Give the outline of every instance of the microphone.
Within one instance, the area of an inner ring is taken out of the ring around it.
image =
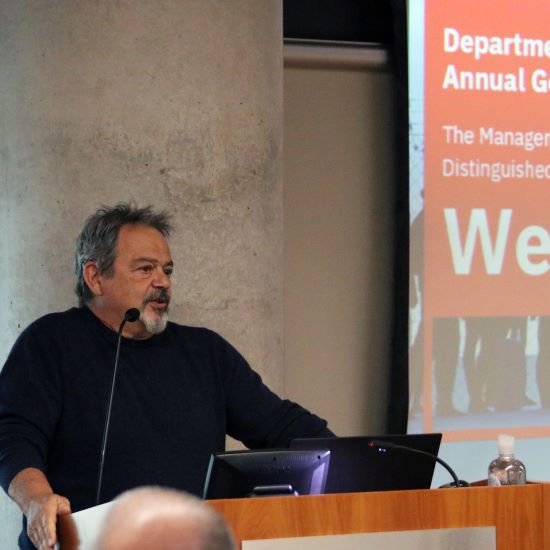
[[[137,308],[129,308],[125,313],[124,319],[119,329],[119,333],[120,333],[126,321],[127,322],[134,322],[138,320],[140,316],[140,310]]]
[[[439,488],[462,487],[468,487],[471,485],[466,481],[460,480],[454,471],[445,461],[434,454],[411,447],[397,444],[387,441],[375,439],[368,442],[369,447],[373,448],[377,447],[379,451],[390,449],[394,449],[422,455],[426,456],[439,463],[449,472],[453,479],[453,482],[442,486]]]
[[[134,322],[138,320],[140,316],[140,311],[136,308],[130,308],[125,312],[124,317],[119,327],[112,381],[103,435],[99,468],[98,480],[96,496],[96,505],[99,505],[100,500],[105,454],[113,399],[116,379],[121,341],[123,328],[127,322]]]

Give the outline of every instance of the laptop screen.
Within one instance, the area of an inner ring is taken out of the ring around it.
[[[434,434],[396,435],[303,439],[296,439],[291,442],[291,449],[313,449],[320,448],[329,449],[331,453],[331,460],[324,493],[338,493],[416,489],[425,489],[430,488],[436,461],[427,456],[399,449],[381,449],[371,444],[373,440],[385,441],[423,451],[437,456],[442,436],[439,432]]]

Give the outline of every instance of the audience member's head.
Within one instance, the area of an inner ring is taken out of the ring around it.
[[[102,526],[98,541],[99,550],[151,550],[155,549],[176,550],[234,550],[235,546],[224,520],[208,505],[194,496],[175,490],[156,487],[145,487],[126,491],[115,500]]]

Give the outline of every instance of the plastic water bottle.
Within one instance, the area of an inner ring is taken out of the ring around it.
[[[493,486],[521,485],[526,483],[526,469],[523,463],[514,457],[515,447],[515,440],[513,436],[507,435],[498,435],[498,450],[499,456],[490,463],[488,470],[488,485]]]

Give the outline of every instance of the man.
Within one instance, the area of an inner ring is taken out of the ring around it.
[[[166,214],[118,203],[115,207],[100,209],[88,219],[76,243],[75,266],[80,307],[44,316],[30,325],[18,338],[0,375],[0,483],[24,513],[30,540],[41,549],[52,548],[56,541],[56,516],[95,506],[102,437],[112,379],[118,328],[128,308],[139,308],[140,318],[124,326],[103,474],[100,503],[111,500],[126,489],[147,484],[170,486],[200,495],[210,454],[224,449],[226,433],[252,448],[287,446],[294,437],[331,436],[325,421],[291,402],[282,400],[270,391],[235,349],[213,331],[167,322],[173,264],[168,243],[170,227]],[[33,548],[23,531],[19,544],[24,548]]]
[[[214,510],[199,499],[189,494],[174,490],[156,487],[142,487],[125,492],[115,500],[101,528],[97,546],[101,550],[156,550],[160,548],[174,550],[234,550],[235,546],[224,520]]]

